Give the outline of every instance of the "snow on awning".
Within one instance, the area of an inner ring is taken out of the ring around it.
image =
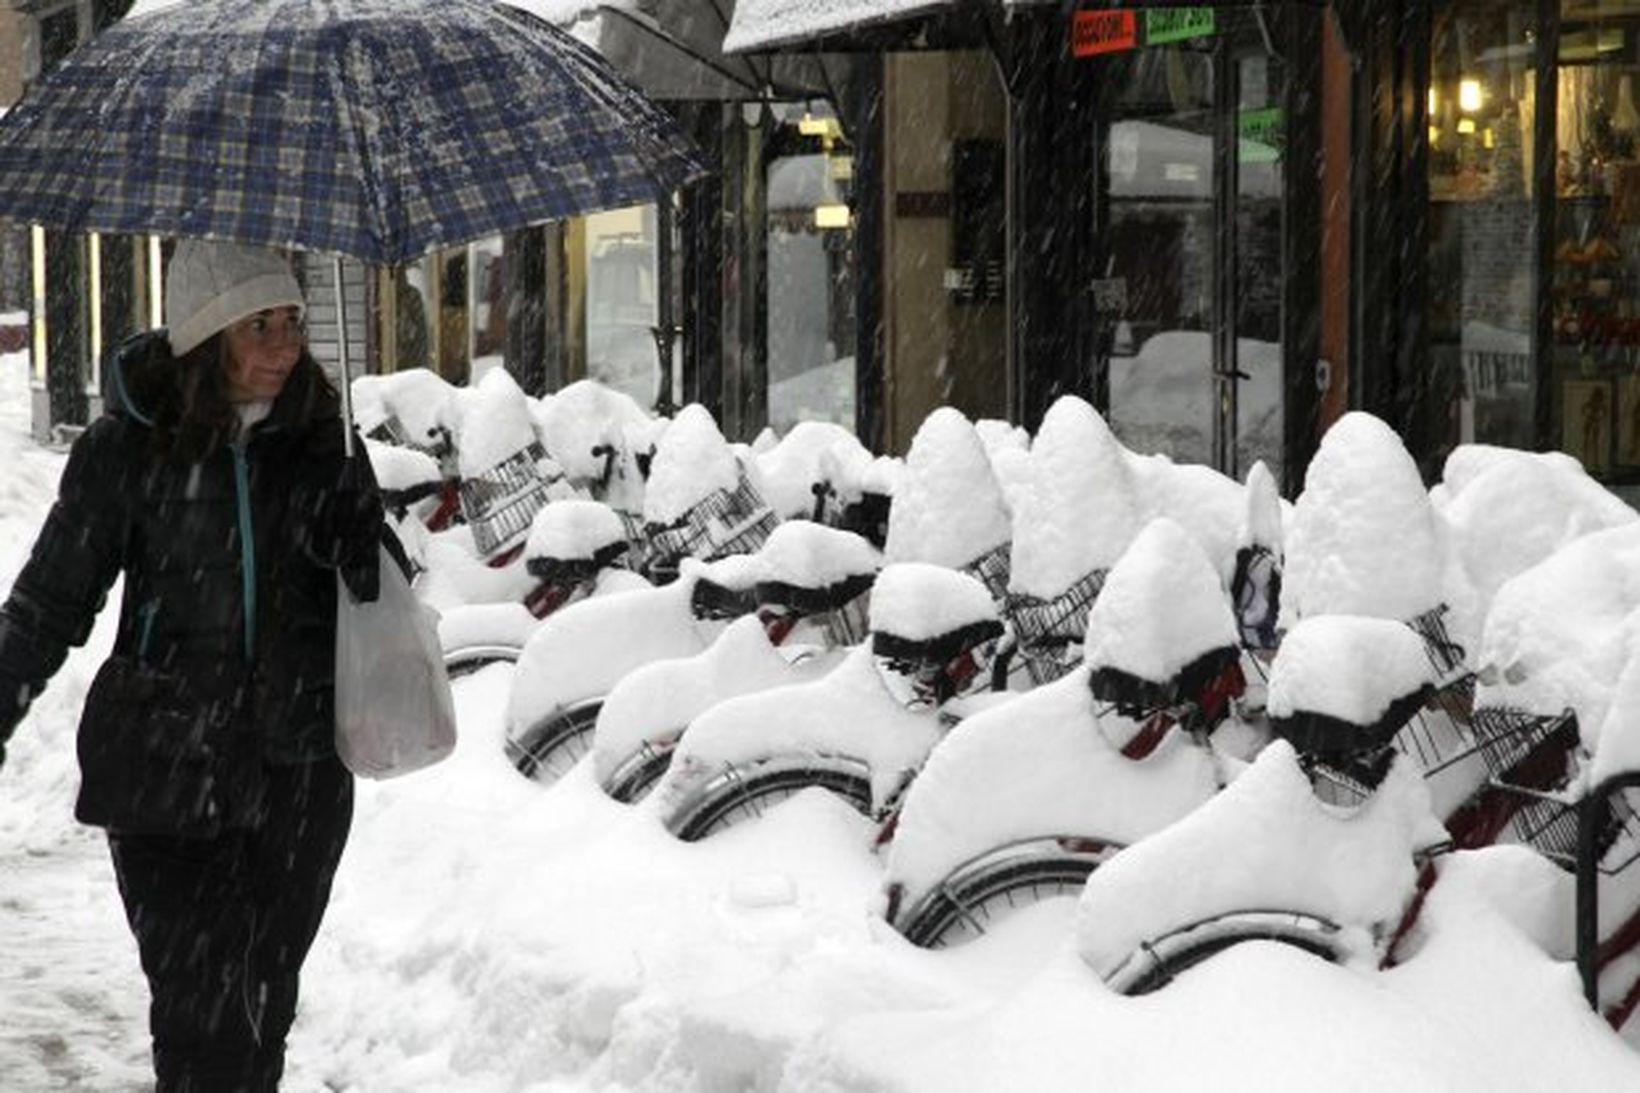
[[[724,40],[724,51],[730,53],[760,50],[807,41],[829,34],[905,21],[960,6],[960,0],[737,0],[729,30]],[[1023,0],[1002,0],[1010,5]]]

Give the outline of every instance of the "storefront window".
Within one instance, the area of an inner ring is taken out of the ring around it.
[[[1590,472],[1611,479],[1640,477],[1640,105],[1635,84],[1640,75],[1640,17],[1632,5],[1600,0],[1563,0],[1559,53],[1555,180],[1556,208],[1550,291],[1553,315],[1549,397],[1560,448],[1578,457]]]
[[[853,298],[850,269],[853,222],[850,200],[853,158],[836,120],[824,105],[811,108],[786,108],[783,124],[795,128],[800,139],[794,154],[776,156],[767,168],[768,423],[780,433],[802,420],[829,421],[852,428],[855,420],[855,382]]]
[[[644,205],[594,214],[585,218],[585,278],[586,352],[587,376],[625,393],[647,408],[655,403],[659,388],[659,354],[654,331],[658,319],[656,254],[657,212],[654,205]]]
[[[1100,120],[1104,213],[1097,245],[1098,265],[1092,291],[1109,385],[1109,418],[1114,431],[1131,447],[1242,476],[1254,461],[1263,461],[1279,480],[1284,474],[1287,279],[1310,274],[1285,269],[1284,233],[1314,230],[1288,223],[1285,195],[1288,62],[1274,45],[1283,35],[1270,13],[1256,8],[1195,8],[1189,20],[1153,8],[1142,23],[1144,46],[1110,56],[1100,74],[1113,88]]]
[[[472,363],[472,379],[475,383],[488,369],[502,365],[507,315],[504,248],[501,236],[491,236],[469,245],[468,313],[470,317],[470,351]]]
[[[1283,110],[1286,70],[1281,58],[1260,52],[1236,58],[1237,109],[1235,213],[1236,349],[1235,463],[1224,469],[1240,477],[1256,461],[1263,461],[1279,483],[1284,471],[1283,324],[1282,231],[1285,116]]]
[[[1518,0],[1462,0],[1436,13],[1427,106],[1430,159],[1430,254],[1429,277],[1430,405],[1449,409],[1447,420],[1438,423],[1439,449],[1470,442],[1533,447],[1536,391],[1533,172],[1533,137],[1535,117],[1535,4]]]
[[[433,310],[429,305],[429,258],[393,268],[389,274],[393,295],[393,318],[394,324],[391,357],[386,363],[391,371],[430,366],[432,335],[430,323]]]
[[[1211,54],[1194,47],[1162,46],[1134,54],[1104,148],[1109,207],[1106,241],[1108,263],[1095,287],[1095,301],[1109,320],[1110,421],[1117,435],[1138,452],[1165,452],[1181,462],[1213,463],[1214,407],[1213,400],[1215,124]]]

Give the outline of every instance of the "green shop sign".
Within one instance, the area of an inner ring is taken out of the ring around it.
[[[1240,137],[1238,158],[1241,163],[1256,163],[1279,162],[1284,141],[1283,115],[1280,106],[1243,110],[1238,113],[1238,128]]]
[[[1145,41],[1147,45],[1157,45],[1211,36],[1216,32],[1215,9],[1211,7],[1183,7],[1179,8],[1153,8],[1145,10]]]

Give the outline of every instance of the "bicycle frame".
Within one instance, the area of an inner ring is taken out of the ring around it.
[[[1575,914],[1577,964],[1586,1000],[1596,1012],[1600,1012],[1598,985],[1600,971],[1616,957],[1640,943],[1640,909],[1636,910],[1602,945],[1599,938],[1599,878],[1602,872],[1600,862],[1605,850],[1600,844],[1610,816],[1606,806],[1611,799],[1626,790],[1640,787],[1640,771],[1632,771],[1603,780],[1577,805],[1576,899]],[[1617,1003],[1602,1014],[1614,1028],[1620,1028],[1640,1005],[1640,981],[1636,981]],[[1632,857],[1609,872],[1615,872],[1633,863]]]

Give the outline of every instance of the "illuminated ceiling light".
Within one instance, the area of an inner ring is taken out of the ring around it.
[[[1458,120],[1456,128],[1458,133],[1463,134],[1472,134],[1476,132],[1476,124],[1474,120],[1469,118],[1462,118]]]
[[[1458,99],[1460,110],[1467,113],[1477,112],[1482,106],[1482,89],[1479,79],[1462,79],[1459,83]]]
[[[1438,107],[1438,96],[1435,87],[1430,87],[1427,93],[1427,114],[1432,117],[1437,113]]]

